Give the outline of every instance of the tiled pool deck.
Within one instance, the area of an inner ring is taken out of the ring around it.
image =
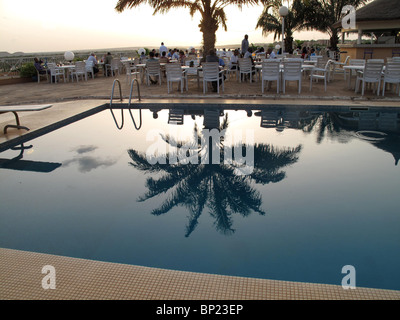
[[[7,249],[0,249],[0,271],[2,282],[0,289],[0,299],[45,300],[110,300],[219,300],[391,300],[400,300],[400,291],[371,289],[366,288],[344,289],[339,285],[331,285],[293,282],[226,276],[177,271],[96,261]],[[42,268],[47,265],[53,266],[55,270],[55,289],[43,289],[42,280],[46,274],[42,274]]]
[[[90,300],[104,299],[117,300],[286,300],[400,300],[400,291],[360,288],[344,290],[340,285],[332,285],[304,283],[204,274],[103,262],[0,248],[0,300]],[[31,128],[31,132],[108,102],[104,96],[97,100],[84,100],[92,98],[90,87],[79,93],[79,97],[74,96],[69,92],[72,101],[62,102],[65,91],[53,92],[50,98],[36,95],[40,84],[30,84],[25,86],[17,85],[0,87],[0,93],[5,92],[0,99],[0,104],[5,105],[24,103],[49,103],[56,102],[52,108],[41,112],[33,112],[21,113],[21,123]],[[352,99],[327,99],[315,97],[308,100],[302,99],[303,105],[322,104],[365,106],[400,106],[400,100],[392,96],[392,99],[372,101],[368,99],[356,101]],[[54,266],[56,273],[56,289],[42,289],[42,268],[46,265]],[[0,132],[0,145],[27,133],[22,130],[10,130],[7,136]],[[3,114],[0,119],[0,128],[15,121],[12,114]],[[261,101],[266,104],[271,103],[300,103],[295,100],[277,100],[264,97]],[[26,101],[20,99],[19,90],[24,91],[24,96],[29,97]],[[251,103],[253,98],[249,97],[245,100]],[[57,84],[59,91],[63,84]],[[79,98],[78,103],[72,98]],[[105,88],[109,93],[110,87]],[[107,80],[109,85],[111,80]]]

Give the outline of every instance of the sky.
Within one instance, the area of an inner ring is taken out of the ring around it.
[[[202,35],[198,27],[200,16],[190,17],[187,9],[172,9],[168,13],[153,15],[153,11],[150,6],[145,4],[133,9],[128,9],[121,13],[115,11],[116,0],[0,0],[0,51],[15,52],[49,52],[131,47],[139,47],[158,48],[163,41],[167,47],[198,46],[202,40]],[[255,29],[258,18],[263,10],[263,6],[246,6],[241,10],[234,6],[228,6],[225,10],[228,18],[227,25],[229,31],[225,32],[221,27],[217,32],[217,45],[239,44],[245,34],[249,34],[249,43],[269,43],[274,41],[273,35],[263,36],[260,29]],[[294,39],[307,40],[328,39],[328,35],[318,32],[308,31],[294,34]]]

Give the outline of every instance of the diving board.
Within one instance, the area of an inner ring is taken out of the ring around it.
[[[19,115],[18,117],[18,112],[39,111],[41,111],[49,108],[53,106],[50,104],[43,104],[41,105],[22,105],[4,106],[0,106],[0,114],[2,113],[11,112],[14,114],[16,121],[16,125],[6,125],[4,128],[4,134],[6,134],[8,128],[13,128],[29,130],[29,128],[20,124]]]

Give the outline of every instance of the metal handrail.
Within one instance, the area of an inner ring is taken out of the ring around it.
[[[140,88],[139,83],[137,79],[133,79],[131,83],[130,95],[129,98],[128,107],[130,107],[131,103],[133,88],[133,84],[136,82],[137,85],[138,97],[139,102],[141,99],[140,92]],[[136,129],[136,130],[140,130],[140,129],[142,125],[142,111],[143,110],[139,109],[139,117],[140,122],[139,126],[137,126],[133,116],[130,108],[128,108],[131,118]]]
[[[140,92],[140,88],[139,83],[137,79],[133,79],[131,82],[131,84],[129,100],[128,106],[130,106],[132,97],[133,88],[133,84],[136,82],[137,85],[138,97],[139,102],[141,99]]]
[[[120,81],[117,79],[115,79],[113,83],[111,96],[110,101],[110,111],[114,120],[115,123],[118,129],[120,130],[123,128],[124,124],[124,120],[123,109],[121,109],[121,115],[122,121],[121,126],[119,126],[116,119],[114,114],[112,110],[112,102],[114,94],[115,83],[118,83],[119,86],[120,98],[121,103],[123,99],[122,97],[122,93]]]

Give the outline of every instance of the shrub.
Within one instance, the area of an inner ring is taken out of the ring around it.
[[[33,63],[24,63],[20,68],[20,77],[25,78],[31,78],[37,75],[37,72],[35,67]]]

